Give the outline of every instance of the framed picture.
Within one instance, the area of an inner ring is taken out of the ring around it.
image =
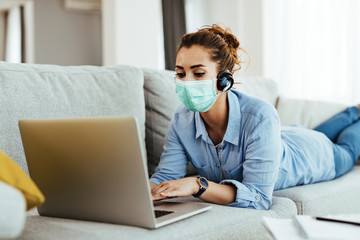
[[[70,10],[78,10],[85,11],[100,12],[101,10],[101,0],[63,0],[65,9]]]

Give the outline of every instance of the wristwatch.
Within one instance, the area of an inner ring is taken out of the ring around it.
[[[208,181],[205,177],[198,177],[197,181],[200,186],[200,187],[199,191],[195,194],[192,195],[197,198],[200,197],[201,193],[202,195],[208,187],[209,186]]]

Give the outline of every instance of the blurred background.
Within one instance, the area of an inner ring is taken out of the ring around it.
[[[101,0],[0,0],[0,61],[65,65],[102,65],[125,64],[151,68],[172,70],[175,64],[175,52],[182,35],[189,32],[193,32],[205,25],[217,23],[230,28],[239,39],[242,47],[250,54],[251,63],[243,53],[241,57],[244,62],[242,70],[235,75],[239,79],[244,76],[260,76],[273,79],[279,83],[280,93],[286,97],[336,102],[348,104],[360,103],[360,1],[356,0]]]

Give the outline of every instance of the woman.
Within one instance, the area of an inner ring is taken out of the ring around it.
[[[163,153],[158,167],[150,179],[153,201],[170,197],[195,196],[205,201],[237,207],[260,209],[270,209],[273,190],[334,179],[346,173],[353,167],[360,153],[360,135],[359,106],[349,108],[329,120],[317,128],[316,131],[294,126],[281,128],[278,114],[274,107],[267,102],[230,89],[233,83],[232,74],[240,65],[237,50],[242,50],[236,37],[227,29],[212,25],[193,33],[184,35],[177,52],[176,61],[176,92],[183,105],[178,108],[169,126]],[[190,177],[184,178],[189,160],[201,177]]]

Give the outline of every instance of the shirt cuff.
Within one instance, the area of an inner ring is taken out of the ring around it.
[[[158,179],[154,178],[150,178],[150,180],[148,180],[156,184],[157,185],[159,185],[162,181]]]
[[[258,202],[261,201],[261,194],[257,193],[255,189],[251,189],[245,185],[238,181],[234,180],[224,180],[219,183],[221,184],[230,184],[236,187],[237,188],[235,202],[228,204],[228,206],[237,207],[247,208],[251,205],[253,205]]]

